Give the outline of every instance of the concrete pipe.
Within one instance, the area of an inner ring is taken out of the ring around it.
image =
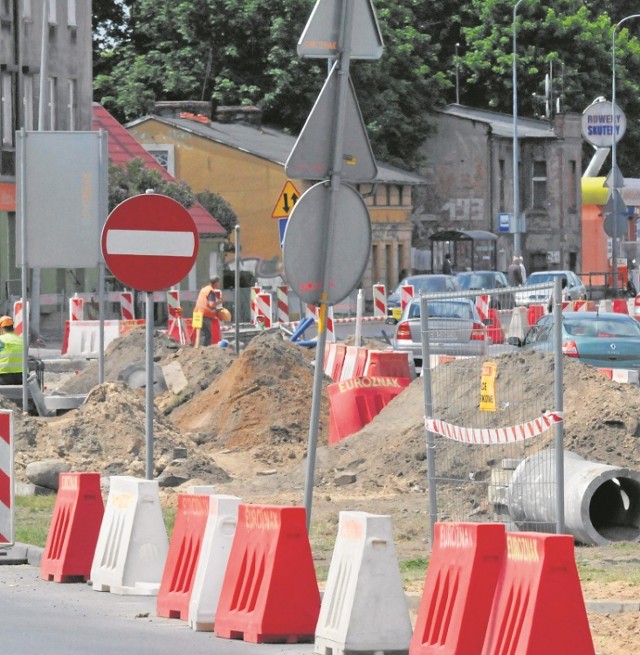
[[[566,532],[573,535],[578,542],[589,545],[606,545],[615,541],[640,541],[640,472],[586,460],[575,453],[564,451],[564,507]],[[508,488],[508,502],[509,514],[520,530],[555,532],[556,512],[555,492],[556,488],[555,449],[540,452],[522,461],[515,470]]]

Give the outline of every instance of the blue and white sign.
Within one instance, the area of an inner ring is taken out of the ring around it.
[[[508,233],[512,232],[511,227],[511,222],[512,214],[508,213],[498,213],[498,233]]]
[[[616,104],[615,112],[611,102],[607,101],[601,101],[593,103],[583,111],[581,124],[583,137],[592,145],[596,147],[611,147],[613,137],[617,143],[622,138],[626,130],[626,118],[624,113]]]
[[[279,218],[278,221],[280,245],[282,249],[284,241],[284,236],[286,229],[288,221],[288,217],[284,218]]]

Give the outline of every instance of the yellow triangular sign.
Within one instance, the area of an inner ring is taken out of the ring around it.
[[[300,193],[295,186],[290,180],[287,180],[280,194],[272,212],[272,218],[278,219],[281,218],[288,218],[295,204],[300,197]]]

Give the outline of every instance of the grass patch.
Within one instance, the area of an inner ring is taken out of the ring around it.
[[[36,546],[44,547],[49,529],[55,503],[56,495],[48,496],[17,496],[15,500],[15,541]]]

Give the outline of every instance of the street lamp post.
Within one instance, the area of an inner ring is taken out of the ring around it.
[[[616,144],[617,140],[616,127],[616,116],[618,115],[616,111],[616,54],[615,50],[616,38],[616,33],[619,27],[625,22],[634,18],[640,18],[640,14],[634,14],[625,17],[615,24],[612,33],[612,106],[611,110],[612,138],[611,146],[612,166],[611,184],[613,216],[612,227],[612,261],[614,294],[617,296],[618,288],[618,254],[617,213],[618,181]]]
[[[455,43],[455,81],[456,101],[456,105],[460,105],[459,90],[459,60],[458,55],[459,43]]]
[[[513,8],[512,37],[512,48],[513,52],[512,63],[513,107],[513,198],[514,242],[514,255],[518,257],[521,253],[519,207],[520,203],[519,194],[519,157],[518,134],[517,84],[517,51],[516,28],[516,13],[519,6],[524,0],[517,0]]]

